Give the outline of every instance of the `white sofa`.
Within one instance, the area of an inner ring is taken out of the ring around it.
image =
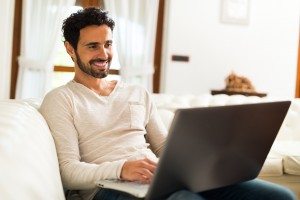
[[[59,170],[55,147],[50,131],[44,119],[37,110],[39,102],[28,100],[24,101],[10,100],[2,100],[0,103],[0,199],[7,200],[21,199],[24,200],[56,200],[65,199],[62,185]],[[294,100],[270,154],[261,173],[261,178],[280,183],[289,187],[296,192],[300,200],[300,100]],[[253,103],[268,100],[255,97],[234,96],[218,95],[214,96],[208,95],[190,96],[177,96],[161,94],[154,94],[153,98],[164,123],[168,128],[175,112],[174,111],[178,108],[247,103]]]
[[[0,101],[0,199],[5,200],[15,200],[19,199],[26,200],[61,200],[65,199],[59,171],[59,167],[54,142],[47,124],[44,119],[36,109],[28,103],[23,101],[8,100],[6,101]]]

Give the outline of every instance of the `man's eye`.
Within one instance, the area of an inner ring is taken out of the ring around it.
[[[105,47],[111,47],[112,46],[112,42],[109,42],[105,44]]]
[[[99,47],[96,45],[89,45],[88,48],[91,49],[97,49]]]

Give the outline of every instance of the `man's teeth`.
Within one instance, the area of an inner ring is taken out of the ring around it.
[[[104,66],[109,62],[105,61],[100,61],[102,62],[94,62],[93,64],[97,66]]]

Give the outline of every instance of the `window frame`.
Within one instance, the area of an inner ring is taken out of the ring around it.
[[[13,99],[15,98],[16,88],[17,79],[19,68],[18,62],[18,58],[20,54],[21,44],[21,36],[22,8],[23,0],[18,0],[20,1],[15,1],[14,15],[13,36],[12,54],[11,71],[11,75],[10,94],[10,98]]]
[[[73,72],[76,70],[74,70],[75,68],[71,66],[65,66],[59,65],[55,65],[54,67],[54,71],[57,72]],[[119,70],[117,69],[110,69],[109,72],[109,74],[115,75],[119,75]]]

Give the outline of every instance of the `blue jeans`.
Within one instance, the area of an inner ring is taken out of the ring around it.
[[[167,198],[167,200],[238,200],[236,199],[243,200],[296,200],[295,195],[288,189],[278,185],[260,180],[257,179],[245,182],[234,185],[212,190],[207,191],[199,193],[193,193],[189,191],[185,190],[181,190],[172,194],[172,195]],[[94,200],[133,200],[136,199],[123,193],[117,191],[106,189],[100,189],[93,199]]]

